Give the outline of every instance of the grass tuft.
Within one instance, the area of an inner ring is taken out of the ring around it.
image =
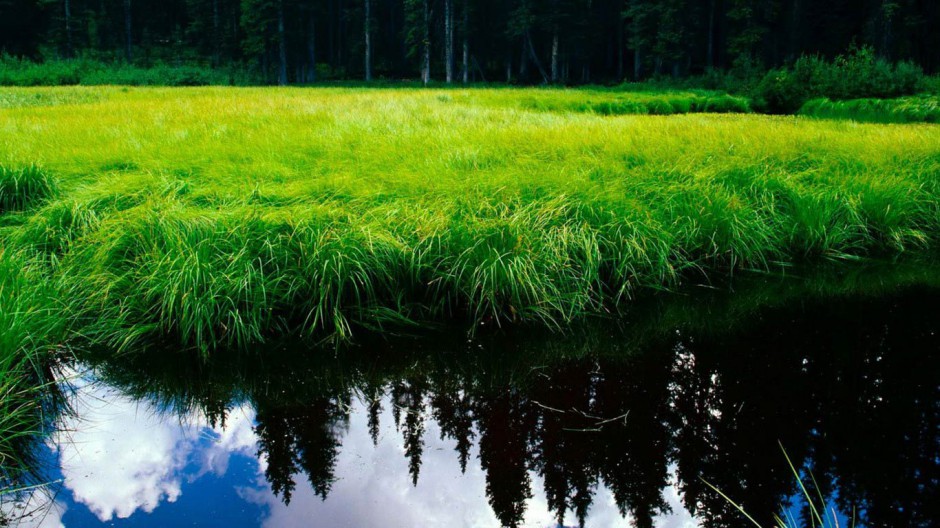
[[[0,214],[13,211],[22,211],[34,206],[50,198],[55,194],[57,187],[56,180],[45,171],[36,165],[30,165],[20,168],[11,168],[0,165]]]

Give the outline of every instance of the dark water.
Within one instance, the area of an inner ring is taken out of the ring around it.
[[[877,294],[820,293],[818,286],[756,288],[730,296],[694,296],[651,306],[624,328],[603,321],[561,336],[518,332],[469,340],[463,333],[361,346],[335,355],[288,346],[202,364],[184,353],[157,351],[116,360],[88,355],[67,369],[72,411],[58,418],[59,430],[44,448],[45,477],[58,483],[30,496],[4,500],[7,514],[29,512],[23,526],[330,526],[369,527],[556,526],[719,527],[748,525],[742,514],[704,482],[714,485],[768,527],[777,513],[799,524],[811,515],[783,448],[817,503],[824,497],[830,526],[938,526],[940,508],[940,290],[916,285],[876,288]]]

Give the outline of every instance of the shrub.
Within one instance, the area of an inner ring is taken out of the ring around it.
[[[750,112],[750,106],[746,98],[727,95],[722,95],[706,98],[703,108],[704,112],[713,113],[746,113]]]
[[[802,57],[790,68],[772,70],[766,74],[756,88],[754,98],[760,109],[773,113],[794,113],[808,101],[815,98],[827,98],[835,100],[844,100],[864,98],[886,98],[917,94],[924,86],[924,76],[920,67],[908,62],[901,62],[893,65],[875,55],[871,48],[862,47],[829,63],[817,57]]]
[[[760,110],[771,113],[792,113],[798,110],[810,96],[805,87],[798,81],[795,72],[785,69],[779,69],[768,72],[759,84],[756,91],[755,104]]]

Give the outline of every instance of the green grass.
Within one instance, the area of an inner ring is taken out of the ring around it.
[[[807,470],[809,478],[804,477],[794,464],[781,443],[781,451],[798,485],[799,493],[805,501],[805,506],[808,516],[810,528],[855,528],[856,524],[855,511],[851,511],[852,517],[847,527],[840,527],[839,516],[834,507],[830,507],[819,486],[811,470]],[[806,521],[799,521],[788,511],[782,509],[781,513],[773,515],[774,525],[767,525],[767,528],[806,528]],[[761,524],[739,504],[719,489],[703,479],[704,483],[714,492],[724,499],[746,519],[749,523],[757,528],[762,528]],[[808,483],[815,492],[811,494],[807,487]]]
[[[14,172],[36,167],[58,182],[58,193],[38,206],[0,216],[2,247],[25,255],[55,287],[61,310],[87,338],[125,348],[141,338],[162,337],[208,352],[218,346],[244,346],[287,332],[345,339],[358,329],[381,330],[441,320],[562,326],[585,314],[615,312],[639,292],[671,287],[692,271],[718,276],[743,268],[767,269],[783,263],[918,251],[936,246],[940,217],[940,130],[919,126],[887,126],[747,115],[610,116],[567,108],[576,98],[629,100],[648,96],[598,90],[234,89],[57,88],[3,90],[6,100],[45,98],[58,104],[9,106],[0,111],[0,126],[13,141],[0,145],[0,162]],[[544,101],[548,108],[532,108],[530,100]]]
[[[0,165],[0,213],[15,211],[21,211],[38,204],[53,196],[57,186],[56,181],[43,170],[35,165],[29,165],[14,169],[8,168]]]
[[[50,377],[46,368],[51,350],[63,343],[66,335],[67,319],[58,308],[61,304],[53,294],[54,290],[46,285],[44,275],[36,264],[0,248],[0,328],[4,328],[0,335],[0,496],[34,467],[32,456],[35,436],[40,435],[48,420],[44,418],[48,396],[42,387]]]
[[[799,112],[802,115],[821,118],[838,119],[847,119],[861,122],[882,123],[940,123],[940,95],[924,95],[891,99],[858,99],[843,101],[834,101],[827,99],[815,99],[806,103]]]
[[[260,80],[246,69],[239,67],[220,68],[216,69],[201,65],[176,65],[160,63],[145,66],[106,62],[89,59],[59,60],[50,60],[40,63],[0,55],[0,86],[58,86],[87,85],[177,86],[238,85],[259,84]]]
[[[486,91],[484,97],[467,96],[465,91],[454,97],[444,96],[444,100],[482,102],[489,106],[505,108],[560,113],[588,113],[607,116],[626,115],[667,115],[697,113],[751,113],[748,99],[718,92],[701,90],[653,90],[643,85],[633,87],[628,84],[615,88],[604,88],[596,87],[566,90],[558,89],[507,89]]]

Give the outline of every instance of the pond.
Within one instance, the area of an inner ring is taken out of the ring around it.
[[[4,511],[28,526],[343,526],[358,527],[469,526],[716,527],[749,525],[732,500],[762,524],[770,527],[776,513],[799,525],[812,515],[801,482],[830,526],[933,526],[940,516],[940,289],[914,281],[870,287],[871,276],[851,277],[852,288],[821,289],[810,280],[798,284],[759,277],[729,293],[705,288],[676,300],[641,304],[627,323],[594,322],[560,333],[507,330],[475,334],[441,329],[432,335],[360,342],[350,350],[314,353],[305,345],[283,343],[243,354],[220,355],[206,364],[186,353],[163,348],[117,357],[103,351],[83,353],[58,374],[70,408],[56,418],[56,432],[41,445],[39,476],[49,487],[4,502]]]

